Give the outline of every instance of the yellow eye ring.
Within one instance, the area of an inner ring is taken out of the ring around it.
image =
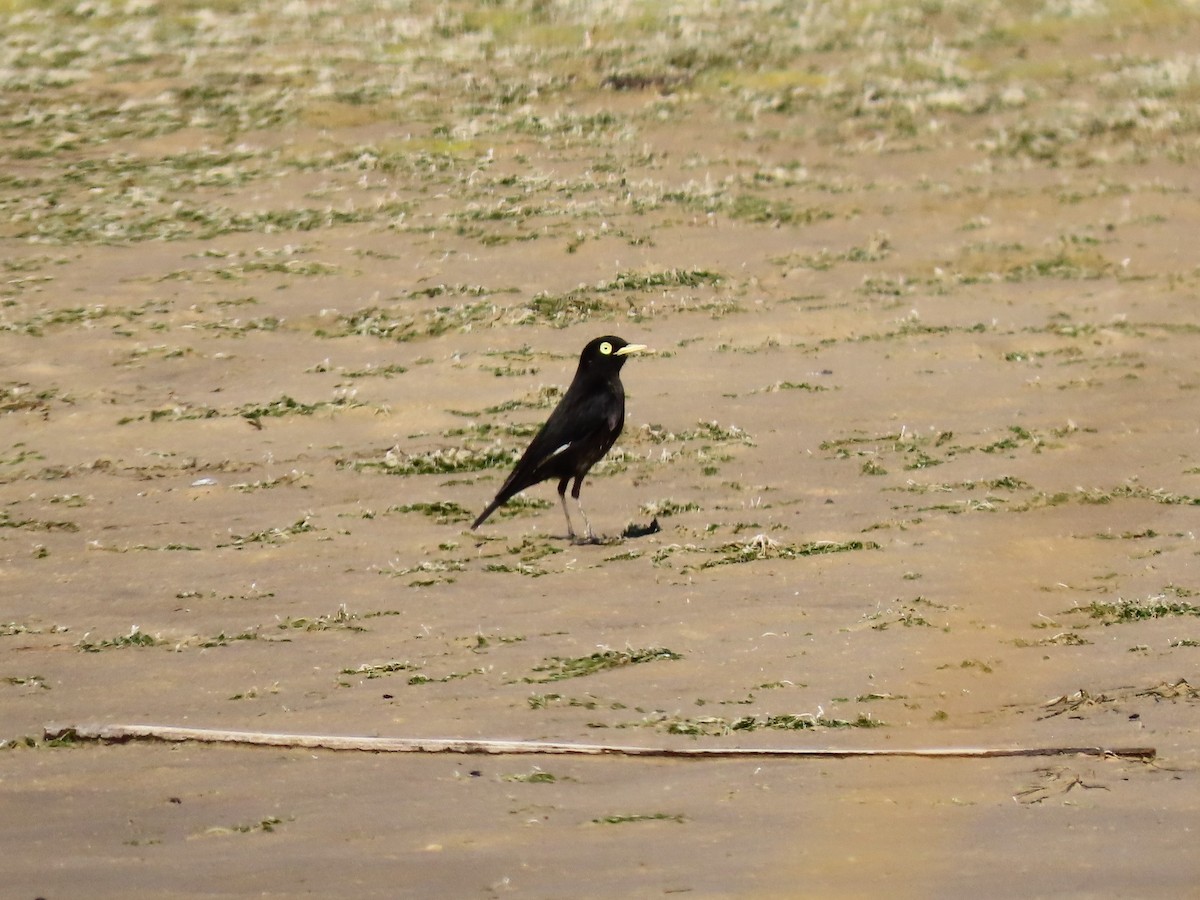
[[[599,352],[603,355],[611,355],[613,351],[612,343],[605,341],[599,345]]]

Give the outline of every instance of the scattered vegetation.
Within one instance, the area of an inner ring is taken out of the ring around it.
[[[704,569],[718,566],[770,559],[790,559],[870,549],[879,549],[879,545],[870,541],[816,541],[798,545],[787,544],[771,538],[764,534],[759,534],[747,542],[731,542],[715,551],[719,555],[702,563],[700,567]]]
[[[593,824],[611,825],[657,821],[670,821],[683,824],[686,820],[684,816],[680,814],[660,813],[649,814],[612,814],[591,820]]]
[[[656,517],[668,517],[700,509],[699,504],[690,501],[681,503],[670,499],[646,503],[640,505],[640,511],[644,514]]]
[[[938,627],[927,618],[935,611],[944,611],[949,607],[928,600],[924,597],[919,596],[910,601],[904,601],[898,598],[886,607],[864,617],[873,630],[882,631],[894,625],[898,625],[906,628],[915,627]],[[943,630],[949,630],[948,626],[943,625]]]
[[[862,713],[850,720],[807,713],[747,716],[732,720],[716,717],[688,718],[669,718],[660,723],[668,733],[698,736],[719,736],[759,730],[777,730],[794,731],[824,729],[869,728],[885,727],[886,723]]]
[[[344,603],[334,613],[312,617],[288,617],[278,622],[277,627],[282,630],[298,630],[310,632],[333,630],[346,630],[354,632],[363,632],[368,629],[360,623],[360,616],[348,610]]]
[[[462,447],[450,447],[414,452],[398,451],[394,448],[387,451],[382,458],[365,460],[347,460],[340,463],[341,467],[359,471],[371,471],[398,476],[441,474],[453,474],[491,469],[506,469],[511,467],[517,458],[513,451],[494,445],[478,450]]]
[[[318,529],[310,523],[310,519],[306,516],[289,526],[273,528],[241,535],[236,534],[232,535],[230,541],[217,544],[218,548],[232,547],[237,548],[252,544],[277,544],[293,536],[308,533]]]
[[[388,512],[393,511],[403,513],[419,513],[432,519],[438,524],[446,524],[471,520],[474,516],[471,512],[459,504],[452,501],[435,501],[405,504],[389,508]]]
[[[535,767],[531,772],[518,774],[512,774],[503,776],[502,780],[508,782],[530,784],[552,784],[561,781],[575,781],[572,778],[554,775],[554,774]]]
[[[644,649],[602,650],[584,657],[573,658],[551,657],[532,670],[539,676],[524,678],[527,683],[545,683],[590,675],[617,668],[663,660],[675,660],[682,659],[681,655],[665,648],[657,648]]]
[[[39,675],[30,675],[26,676],[7,676],[0,680],[4,683],[10,685],[49,690],[51,686],[46,683],[45,677]]]
[[[1170,599],[1165,593],[1142,599],[1120,599],[1113,601],[1093,601],[1087,605],[1064,610],[1064,614],[1080,614],[1100,621],[1106,625],[1131,622],[1147,619],[1180,616],[1200,616],[1200,605],[1181,599]]]
[[[361,676],[368,680],[376,679],[388,676],[398,672],[409,671],[418,668],[406,660],[405,662],[393,662],[377,664],[363,664],[356,668],[346,668],[341,670],[340,674],[344,675]]]
[[[93,640],[87,635],[75,644],[76,648],[84,652],[99,652],[112,649],[120,649],[132,647],[151,647],[164,645],[168,641],[143,632],[135,624],[128,634],[122,635],[107,639]]]
[[[246,823],[229,826],[215,826],[208,828],[202,833],[206,836],[219,836],[237,834],[262,833],[270,833],[275,831],[280,825],[284,824],[284,820],[275,816],[270,816],[257,822]]]

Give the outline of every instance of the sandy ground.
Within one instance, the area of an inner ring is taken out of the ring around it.
[[[561,9],[533,31],[544,65],[488,35],[546,12],[476,23],[355,4],[345,23],[264,3],[185,9],[120,65],[19,84],[30,64],[7,71],[0,371],[0,829],[4,897],[557,897],[1188,896],[1197,884],[1198,765],[1197,364],[1197,26],[1190,14],[1055,16],[1040,7],[1013,21],[899,17],[910,49],[876,59],[836,41],[793,56],[793,67],[652,59],[740,34],[739,14],[717,4],[696,34],[671,17],[607,30]],[[215,746],[44,742],[47,723],[134,723],[313,734],[520,739],[678,747],[1155,747],[1154,763],[1092,757],[699,761],[344,753]],[[570,545],[549,483],[474,533],[465,530],[568,380],[584,342],[607,332],[658,350],[626,365],[627,433],[582,493],[603,545]],[[9,57],[41,46],[102,48],[162,11],[60,13],[43,21],[19,3],[8,8]],[[375,33],[394,21],[431,42],[409,55]],[[189,106],[190,122],[121,129]],[[91,107],[110,116],[92,132],[69,120]],[[658,518],[660,533],[622,540],[622,529]],[[1143,92],[1161,63],[1173,89]],[[627,663],[563,677],[585,661]],[[337,88],[300,97],[305,78]]]

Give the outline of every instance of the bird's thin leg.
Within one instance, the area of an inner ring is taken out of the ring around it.
[[[592,543],[598,542],[597,538],[593,531],[580,499],[580,490],[582,482],[582,478],[577,478],[572,489],[572,496],[576,501],[580,514],[585,522],[585,542]]]
[[[566,489],[570,479],[566,477],[559,482],[558,491],[562,507],[567,523],[568,540],[574,541],[576,536],[573,527],[569,513],[566,498]],[[587,521],[585,516],[585,523]]]
[[[597,542],[597,538],[592,529],[592,528],[580,501],[576,498],[579,511],[585,523],[585,540],[592,543]]]

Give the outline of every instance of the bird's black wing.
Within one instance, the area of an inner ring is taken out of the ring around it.
[[[501,503],[522,490],[549,478],[578,474],[578,467],[589,468],[612,446],[623,424],[623,399],[609,390],[584,392],[574,395],[569,391],[536,435],[496,495]]]

